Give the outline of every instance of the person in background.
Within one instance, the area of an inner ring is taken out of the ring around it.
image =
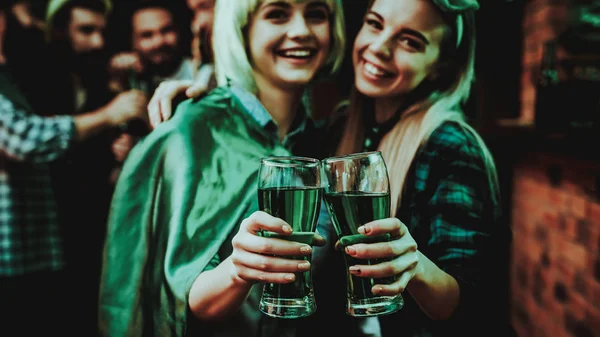
[[[115,55],[111,58],[109,68],[111,75],[111,87],[116,91],[121,91],[126,89],[135,88],[142,90],[149,96],[153,93],[160,82],[167,80],[191,80],[195,78],[197,69],[191,58],[184,56],[183,42],[173,8],[167,3],[163,1],[140,1],[134,8],[131,15],[131,51],[122,52]]]
[[[107,21],[113,5],[107,0],[51,0],[48,4],[46,16],[46,34],[50,60],[50,68],[39,75],[51,82],[39,95],[47,98],[47,107],[74,116],[98,109],[135,110],[140,118],[131,119],[121,125],[105,129],[73,147],[63,156],[51,165],[61,222],[64,227],[69,272],[80,281],[81,304],[76,312],[82,325],[87,327],[81,329],[81,334],[92,335],[96,333],[97,311],[97,301],[103,244],[106,231],[106,223],[115,182],[115,175],[121,164],[113,151],[114,144],[122,137],[126,138],[133,137],[130,130],[125,128],[133,123],[145,124],[145,118],[147,99],[143,92],[136,90],[128,90],[121,93],[114,93],[109,90],[107,73],[108,55],[105,33]]]
[[[170,116],[172,112],[172,106],[177,104],[187,96],[179,94],[181,89],[189,87],[193,84],[201,87],[193,90],[189,95],[196,96],[198,92],[208,92],[217,86],[214,70],[214,61],[212,43],[212,32],[214,16],[214,9],[216,0],[187,0],[186,4],[193,14],[193,18],[191,24],[192,40],[191,44],[192,60],[197,70],[195,78],[190,80],[167,80],[160,82],[152,97],[163,97],[165,93],[175,93],[172,97],[162,99],[153,104],[149,104],[149,108],[159,110],[155,112],[149,113],[149,116],[164,114],[166,116]],[[153,125],[154,121],[151,119],[149,124]]]
[[[74,312],[89,304],[80,296],[81,280],[77,275],[67,273],[67,254],[49,165],[63,156],[71,149],[109,128],[114,127],[143,113],[143,101],[136,102],[133,96],[127,95],[120,96],[108,106],[74,116],[58,110],[52,117],[41,117],[33,110],[28,98],[21,90],[23,81],[36,79],[21,77],[18,59],[23,57],[29,41],[20,39],[18,23],[9,8],[10,2],[3,1],[0,5],[0,232],[0,305],[2,327],[6,334],[13,336],[66,335],[82,333],[82,325]]]

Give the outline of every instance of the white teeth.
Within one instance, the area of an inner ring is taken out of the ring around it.
[[[385,75],[385,72],[381,70],[373,64],[365,62],[364,67],[365,71],[370,74],[376,76],[381,76]]]
[[[307,57],[311,54],[309,50],[288,50],[283,53],[284,56],[299,57]]]

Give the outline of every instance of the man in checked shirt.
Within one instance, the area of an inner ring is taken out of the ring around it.
[[[0,321],[3,331],[12,331],[11,336],[66,335],[69,329],[77,330],[78,322],[74,315],[77,311],[77,290],[71,288],[77,281],[66,278],[64,272],[65,265],[63,239],[57,219],[56,201],[52,190],[48,164],[58,158],[74,145],[110,127],[116,127],[131,119],[144,116],[146,101],[141,93],[129,92],[118,95],[107,105],[97,110],[75,116],[41,117],[34,114],[30,104],[20,90],[18,84],[21,79],[12,76],[14,70],[11,66],[15,50],[7,46],[7,22],[9,14],[8,3],[3,0],[0,4]],[[22,51],[17,57],[26,57]],[[28,43],[21,40],[19,46]],[[67,307],[66,311],[61,311],[60,307]]]

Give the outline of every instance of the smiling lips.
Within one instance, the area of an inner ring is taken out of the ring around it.
[[[277,51],[276,54],[281,57],[289,58],[293,59],[304,60],[311,58],[316,54],[317,50],[314,48],[292,48],[294,49],[289,49],[281,50]]]
[[[394,75],[393,73],[389,72],[378,66],[364,59],[362,59],[362,63],[364,72],[369,78],[376,79],[380,79],[393,77]]]

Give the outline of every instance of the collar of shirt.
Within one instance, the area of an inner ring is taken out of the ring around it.
[[[241,103],[245,110],[259,125],[272,134],[274,138],[278,139],[277,125],[266,109],[255,95],[244,89],[236,86],[231,86],[230,89],[233,95]],[[301,107],[292,124],[291,129],[281,142],[284,146],[289,147],[296,136],[301,134],[309,128],[314,127],[314,122],[309,118],[310,112],[307,95],[304,95],[302,101]]]

